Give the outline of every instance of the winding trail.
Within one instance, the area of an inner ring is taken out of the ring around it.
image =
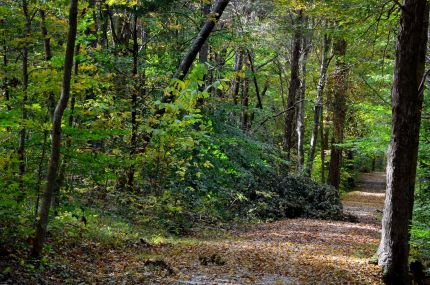
[[[161,278],[154,283],[163,284],[265,284],[346,284],[381,284],[379,268],[367,262],[376,251],[380,235],[380,222],[384,202],[385,174],[376,172],[362,175],[355,191],[349,193],[342,199],[345,211],[358,217],[359,223],[305,219],[293,219],[245,227],[224,233],[226,237],[213,240],[198,240],[194,243],[177,245],[163,253],[168,263],[174,265],[178,274],[173,278]]]

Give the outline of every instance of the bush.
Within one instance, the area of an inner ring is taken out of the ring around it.
[[[327,185],[321,185],[307,178],[301,177],[288,176],[284,178],[279,178],[278,182],[274,181],[277,185],[272,186],[272,191],[263,193],[256,193],[256,201],[258,206],[256,210],[257,215],[261,218],[267,218],[276,219],[302,217],[324,219],[333,219],[338,220],[344,218],[339,193],[335,188]],[[266,205],[263,207],[260,205]]]

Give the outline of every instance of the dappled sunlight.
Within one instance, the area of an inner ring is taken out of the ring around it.
[[[380,226],[374,215],[376,209],[381,210],[384,194],[354,191],[345,195],[344,200],[346,205],[354,204],[363,213],[359,223],[355,223],[340,221],[329,221],[310,219],[291,219],[263,224],[244,226],[232,231],[229,239],[213,241],[203,241],[197,245],[188,245],[179,251],[169,252],[173,264],[182,264],[180,271],[186,271],[188,275],[205,273],[209,276],[246,276],[250,271],[254,275],[263,276],[267,274],[280,274],[298,282],[302,284],[309,284],[315,282],[330,282],[339,283],[350,282],[364,284],[381,284],[380,267],[367,263],[376,251],[380,235]],[[213,254],[219,254],[226,261],[224,266],[202,266],[198,261],[198,256],[207,256]]]
[[[94,243],[88,243],[78,246],[63,259],[74,271],[77,263],[81,271],[86,277],[95,279],[103,283],[114,284],[118,281],[131,280],[145,284],[192,284],[313,284],[316,282],[363,284],[381,284],[379,267],[368,262],[377,249],[380,232],[380,226],[372,216],[375,211],[366,204],[361,203],[360,198],[365,196],[380,199],[381,195],[353,192],[346,195],[345,200],[356,203],[366,215],[357,223],[299,218],[254,225],[243,225],[220,234],[212,233],[216,238],[211,238],[198,232],[186,238],[148,247],[139,243],[133,243],[124,248],[112,249],[104,248]]]

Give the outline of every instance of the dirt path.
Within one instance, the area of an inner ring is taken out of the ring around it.
[[[168,263],[172,265],[177,273],[175,278],[160,278],[153,284],[300,284],[346,284],[380,284],[379,268],[368,263],[369,258],[375,253],[380,235],[380,217],[383,206],[385,177],[383,173],[362,174],[357,190],[347,194],[343,199],[345,211],[358,217],[359,223],[314,220],[308,219],[294,219],[246,227],[225,233],[227,237],[209,241],[197,240],[188,244],[179,244],[162,253]]]
[[[50,280],[39,284],[66,284],[69,272],[74,278],[72,284],[170,284],[174,285],[185,284],[197,285],[224,284],[236,285],[243,284],[267,285],[300,284],[380,284],[380,268],[367,262],[376,251],[380,235],[380,220],[382,213],[384,194],[384,173],[379,173],[363,174],[356,190],[347,194],[343,199],[345,211],[358,217],[358,223],[304,219],[293,219],[264,224],[245,226],[233,230],[217,231],[198,231],[189,238],[170,242],[163,245],[147,248],[141,244],[135,244],[122,249],[100,249],[96,244],[86,244],[76,248],[75,252],[69,252],[64,257],[69,262],[61,261],[61,273],[49,274]],[[83,281],[77,283],[76,276]]]

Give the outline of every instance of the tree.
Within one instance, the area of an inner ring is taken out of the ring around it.
[[[326,76],[328,67],[331,60],[328,56],[330,45],[330,38],[326,33],[323,37],[323,41],[322,54],[319,79],[317,87],[317,100],[315,104],[314,111],[314,119],[311,136],[310,147],[308,154],[308,158],[305,170],[305,176],[311,177],[317,142],[318,134],[318,130],[320,122],[320,118],[322,114],[323,94],[324,89],[326,81]],[[323,143],[321,140],[321,147],[323,150]],[[320,126],[321,130],[323,129],[323,126]]]
[[[23,177],[25,173],[26,164],[25,159],[25,147],[27,132],[27,130],[25,126],[25,122],[28,118],[27,106],[28,100],[28,96],[29,72],[28,72],[29,43],[28,43],[31,31],[31,16],[30,14],[27,0],[22,0],[22,9],[25,19],[25,36],[22,51],[22,78],[23,88],[22,111],[22,122],[23,126],[20,131],[18,151],[18,158],[20,162],[19,166],[20,188],[21,192],[25,191],[24,190],[24,186]],[[24,193],[21,193],[21,197],[23,197]]]
[[[346,50],[347,48],[347,43],[344,38],[338,37],[334,44],[334,53],[336,57],[335,71],[331,78],[332,82],[332,100],[333,118],[333,133],[330,160],[330,166],[328,178],[328,183],[338,189],[340,185],[340,174],[342,159],[342,147],[338,144],[342,144],[344,139],[344,130],[347,107],[346,102],[346,95],[348,88],[348,67],[345,61]]]
[[[307,64],[308,57],[311,47],[311,35],[308,29],[305,32],[305,28],[307,29],[308,22],[308,18],[305,16],[303,16],[303,30],[302,45],[300,65],[301,65],[301,78],[299,94],[297,102],[297,117],[296,121],[297,147],[297,168],[299,173],[303,173],[304,163],[304,151],[305,129],[305,108],[306,86]]]
[[[401,8],[401,12],[396,51],[396,58],[392,91],[392,126],[390,146],[388,151],[386,196],[382,226],[382,235],[378,253],[378,262],[383,268],[384,281],[388,284],[410,284],[408,272],[409,244],[409,229],[412,217],[419,137],[424,79],[425,57],[428,23],[428,5],[426,0],[405,0]]]
[[[66,109],[70,93],[71,78],[73,65],[73,60],[77,27],[78,0],[70,0],[69,17],[69,27],[66,51],[65,57],[64,70],[60,100],[58,102],[54,113],[52,129],[52,138],[51,155],[48,169],[47,184],[44,193],[39,215],[39,219],[36,226],[36,234],[32,251],[33,256],[38,257],[41,255],[46,234],[50,207],[53,194],[55,187],[59,162],[60,160],[61,134],[61,126],[64,110]]]
[[[302,40],[302,33],[303,11],[298,9],[294,25],[294,32],[292,48],[291,63],[291,68],[290,83],[288,93],[287,106],[287,110],[285,118],[284,143],[285,150],[287,151],[287,157],[289,160],[292,146],[293,130],[293,123],[296,110],[295,106],[296,104],[297,94],[300,89],[299,66],[300,55]]]

